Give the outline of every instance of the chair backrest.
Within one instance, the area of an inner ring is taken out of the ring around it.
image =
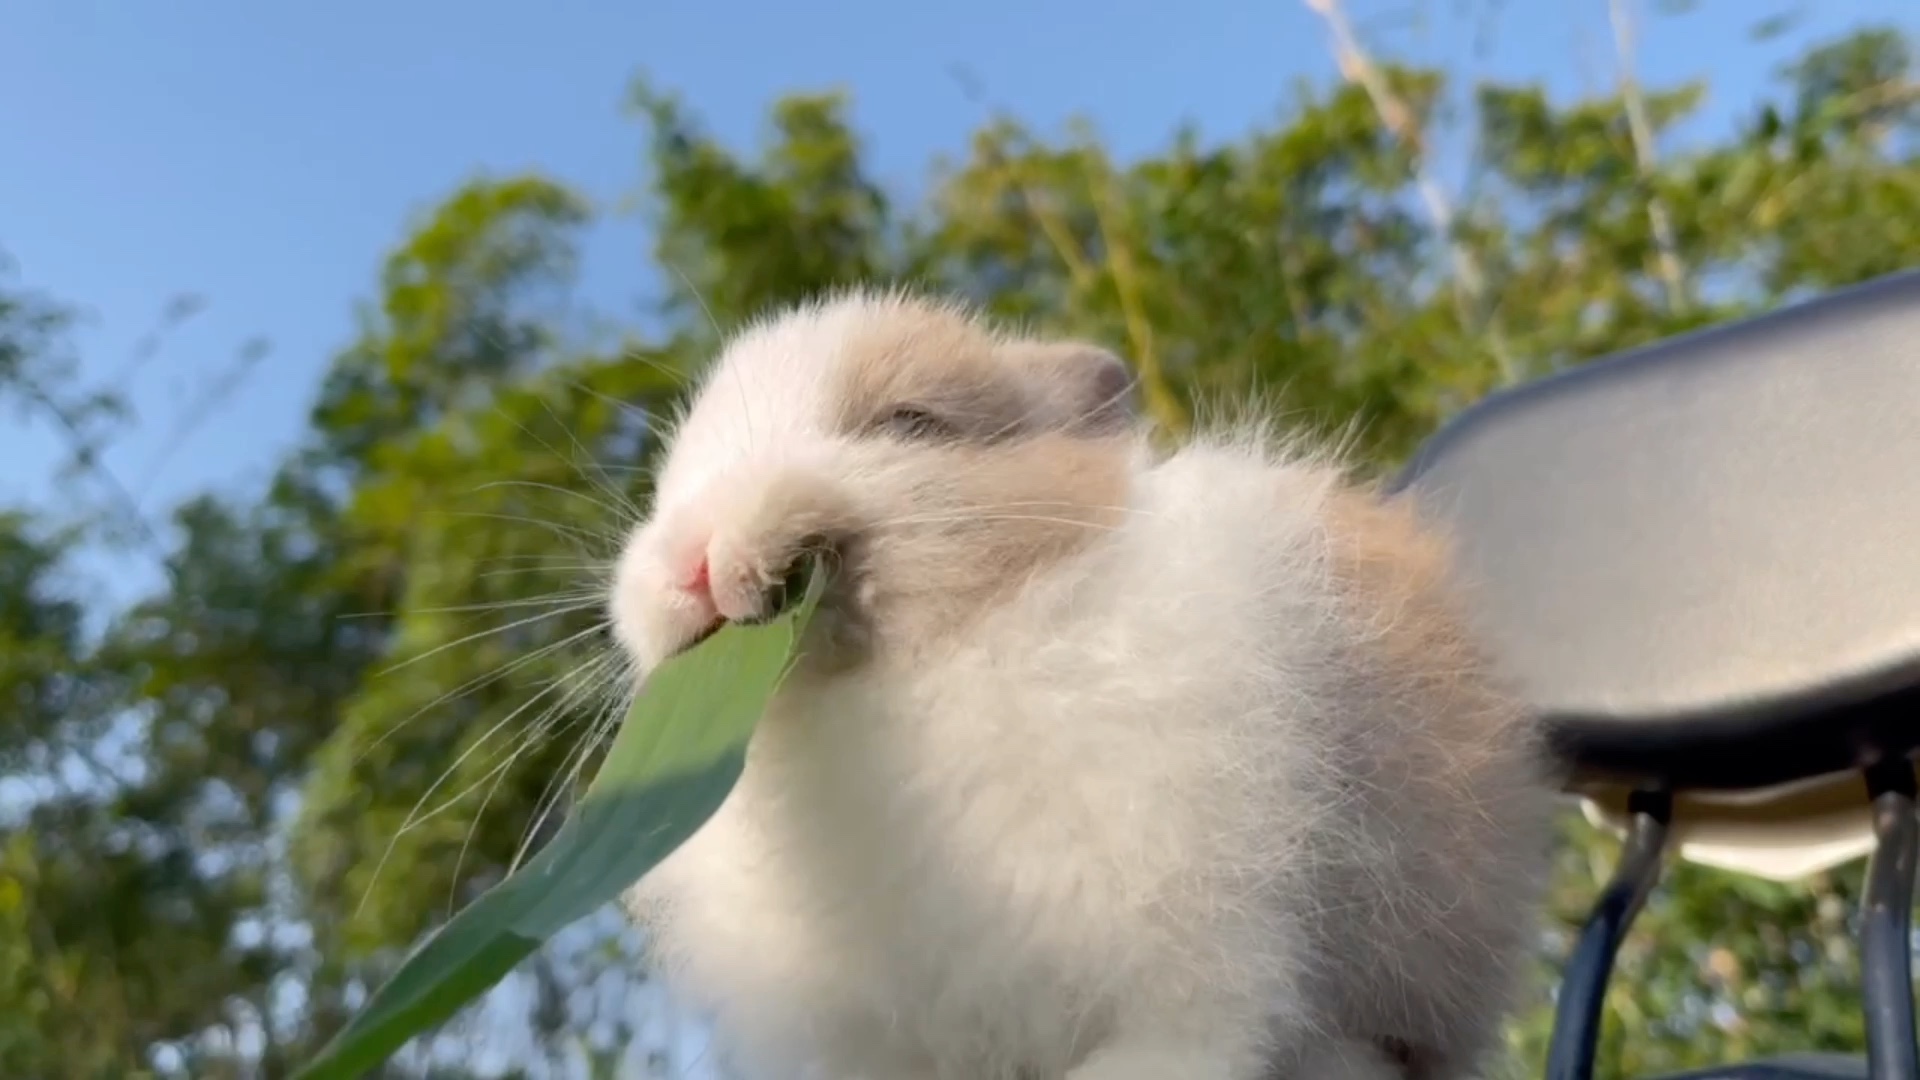
[[[1460,416],[1430,440],[1398,481],[1458,535],[1463,570],[1482,629],[1576,765],[1606,775],[1654,775],[1684,786],[1735,788],[1782,782],[1853,765],[1863,739],[1906,747],[1920,740],[1920,708],[1876,711],[1876,705],[1920,687],[1920,272],[1875,281],[1754,319],[1678,338],[1493,396]]]

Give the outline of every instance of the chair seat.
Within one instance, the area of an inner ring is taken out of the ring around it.
[[[1867,1064],[1864,1058],[1835,1055],[1801,1055],[1763,1061],[1712,1068],[1664,1077],[1658,1080],[1868,1080]]]
[[[1738,324],[1708,330],[1576,369],[1485,399],[1434,436],[1396,483],[1455,533],[1474,617],[1574,767],[1595,776],[1709,788],[1753,788],[1850,768],[1879,753],[1905,753],[1920,743],[1920,272],[1886,278]]]

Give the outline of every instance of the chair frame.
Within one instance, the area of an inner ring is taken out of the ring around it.
[[[1903,756],[1886,758],[1864,770],[1866,794],[1871,803],[1876,845],[1870,858],[1862,910],[1861,951],[1868,1080],[1920,1080],[1920,1049],[1916,1045],[1915,1000],[1911,972],[1912,912],[1917,857],[1920,853],[1920,818],[1916,818],[1916,785],[1913,763]],[[1658,882],[1667,856],[1673,802],[1670,790],[1645,789],[1630,796],[1628,834],[1614,873],[1597,898],[1563,973],[1545,1072],[1546,1080],[1593,1080],[1604,1000],[1617,951],[1633,920]],[[1720,1067],[1698,1076],[1715,1080],[1815,1080],[1832,1075],[1780,1062]]]

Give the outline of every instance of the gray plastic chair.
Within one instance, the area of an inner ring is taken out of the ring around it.
[[[1597,902],[1563,977],[1547,1071],[1548,1080],[1591,1078],[1603,997],[1618,944],[1669,854],[1788,880],[1871,850],[1862,944],[1868,1059],[1839,1072],[1832,1058],[1749,1064],[1691,1074],[1725,1080],[1852,1077],[1919,1080],[1908,945],[1916,850],[1914,749],[1920,746],[1920,271],[1878,280],[1770,314],[1583,366],[1486,399],[1433,436],[1397,483],[1456,534],[1475,619],[1543,723],[1591,817],[1620,826],[1628,837],[1619,867]]]

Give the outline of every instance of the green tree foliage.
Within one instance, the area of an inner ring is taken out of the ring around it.
[[[912,281],[967,295],[1011,319],[1113,342],[1139,364],[1151,410],[1172,431],[1250,397],[1350,446],[1364,466],[1389,470],[1435,425],[1489,389],[1920,262],[1920,92],[1911,40],[1877,29],[1805,50],[1729,130],[1681,145],[1673,132],[1698,114],[1708,86],[1655,87],[1566,102],[1527,85],[1454,86],[1447,73],[1358,60],[1354,82],[1299,88],[1271,124],[1227,142],[1178,131],[1159,153],[1121,161],[1084,127],[1056,139],[995,116],[910,199],[875,182],[841,97],[798,95],[776,103],[758,148],[724,147],[676,97],[642,85],[631,104],[646,132],[647,200],[665,294],[659,325],[607,338],[574,295],[575,245],[595,214],[562,183],[535,175],[469,181],[413,226],[388,258],[355,335],[328,370],[300,444],[256,498],[197,498],[140,541],[163,555],[164,586],[121,610],[86,597],[75,557],[135,534],[98,455],[122,410],[76,380],[62,307],[21,288],[0,289],[0,403],[67,436],[77,470],[100,481],[73,512],[0,514],[0,1074],[42,1077],[275,1075],[334,1028],[408,944],[548,836],[590,767],[625,686],[598,600],[609,558],[646,497],[656,430],[721,333],[773,305],[857,281]],[[1786,1048],[1856,1048],[1855,867],[1786,887],[1686,866],[1673,874],[1624,950],[1614,993],[1604,1075],[1628,1076]],[[671,1075],[683,1068],[616,919],[542,952],[488,1007],[392,1067],[395,1075],[479,1076],[504,1009],[526,1074]],[[1541,1059],[1549,975],[1611,862],[1614,841],[1570,817],[1563,836],[1537,1004],[1514,1024],[1516,1062]],[[1475,148],[1468,196],[1425,189],[1434,144],[1449,137]],[[1451,97],[1471,105],[1464,127],[1439,121]]]

